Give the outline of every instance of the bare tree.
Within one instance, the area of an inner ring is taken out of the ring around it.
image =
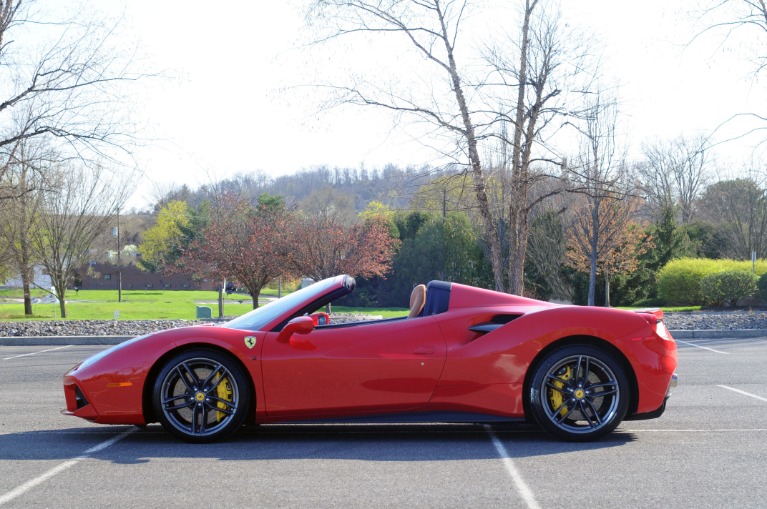
[[[701,12],[699,18],[708,24],[696,37],[711,32],[718,32],[725,40],[730,38],[737,32],[747,32],[755,39],[763,41],[767,36],[767,4],[762,0],[709,0]],[[767,54],[755,54],[754,59],[754,75],[758,76],[767,66]]]
[[[37,228],[31,232],[31,241],[35,254],[50,275],[55,294],[59,301],[62,318],[66,318],[66,292],[79,268],[88,261],[89,250],[94,239],[112,224],[119,208],[123,205],[129,193],[129,180],[120,180],[104,168],[81,165],[57,166],[47,172],[50,189],[45,191]]]
[[[460,29],[468,16],[469,2],[462,0],[386,0],[375,2],[360,0],[315,0],[309,17],[320,20],[329,32],[323,42],[342,36],[359,35],[400,36],[443,78],[435,84],[426,80],[418,81],[422,87],[417,94],[397,84],[387,88],[373,81],[358,80],[347,86],[331,85],[340,103],[384,108],[403,116],[427,122],[432,126],[431,135],[451,138],[456,149],[450,156],[464,164],[471,179],[476,208],[494,276],[495,289],[522,294],[524,290],[524,264],[530,209],[544,197],[529,198],[534,176],[529,166],[535,161],[533,145],[539,141],[555,110],[550,103],[563,92],[554,79],[563,57],[559,18],[545,7],[551,2],[544,0],[519,0],[522,10],[514,59],[505,57],[508,47],[490,49],[485,59],[465,60],[459,65],[458,42],[467,34]],[[482,142],[492,136],[500,137],[511,149],[510,167],[495,171],[508,174],[509,185],[500,189],[502,203],[495,207],[491,200],[493,172],[480,156]],[[507,239],[510,246],[507,266],[502,248]],[[580,68],[577,62],[571,68]]]
[[[763,0],[710,0],[703,2],[698,12],[698,22],[704,26],[693,39],[693,41],[702,37],[719,36],[718,49],[728,46],[733,53],[746,51],[745,58],[751,60],[753,65],[752,78],[757,81],[767,67],[767,3]],[[767,116],[762,112],[737,112],[723,122],[714,130],[714,134],[725,126],[739,119],[754,121],[752,127],[745,129],[725,140],[718,141],[717,144],[738,139],[767,130]],[[767,139],[762,137],[758,144],[764,143]]]
[[[5,165],[5,189],[11,192],[16,198],[0,201],[2,221],[0,221],[0,236],[7,248],[7,256],[12,261],[12,265],[19,275],[22,285],[23,293],[24,315],[29,316],[33,315],[31,293],[34,266],[37,261],[31,241],[32,232],[39,227],[39,221],[45,184],[43,175],[44,169],[50,162],[50,155],[41,146],[36,146],[30,139],[18,141],[16,149],[12,151],[12,159]]]
[[[661,141],[644,145],[643,150],[646,161],[638,167],[644,191],[655,213],[659,216],[665,210],[678,210],[680,223],[689,224],[695,216],[695,203],[708,179],[708,162],[705,136],[699,135],[692,137],[681,136],[673,140]]]
[[[571,233],[571,240],[576,252],[587,259],[589,278],[588,305],[595,305],[596,277],[600,262],[619,246],[621,237],[636,208],[629,205],[633,202],[627,199],[631,194],[625,161],[625,155],[616,142],[617,105],[614,100],[606,99],[603,94],[596,94],[590,102],[590,115],[586,118],[582,130],[582,146],[575,164],[568,169],[572,187],[572,191],[582,195],[581,204],[574,209]]]
[[[528,258],[551,291],[551,296],[555,299],[572,301],[573,290],[562,275],[562,266],[567,246],[567,239],[564,222],[564,215],[565,209],[556,210],[552,208],[547,208],[532,218],[528,245]]]
[[[347,193],[335,190],[329,186],[314,191],[304,200],[298,206],[306,215],[315,217],[320,222],[324,222],[336,224],[349,225],[354,224],[357,217],[354,204],[354,198]]]
[[[0,152],[7,161],[21,141],[34,138],[47,140],[62,158],[101,160],[105,158],[115,161],[133,140],[128,131],[130,123],[121,114],[128,110],[119,107],[123,98],[120,85],[141,77],[129,71],[130,51],[116,51],[108,45],[112,28],[78,17],[66,21],[46,19],[45,15],[35,9],[35,1],[0,0]]]
[[[708,186],[701,198],[701,215],[716,225],[718,233],[724,241],[722,245],[722,255],[737,259],[749,259],[754,251],[759,258],[767,257],[767,192],[761,183],[752,178],[740,178],[740,179],[721,181]]]
[[[332,86],[341,96],[341,100],[346,103],[384,108],[400,114],[411,115],[434,125],[439,131],[448,133],[457,140],[467,156],[485,239],[488,243],[496,290],[505,289],[503,261],[497,223],[488,203],[486,175],[480,158],[479,145],[481,135],[465,90],[466,81],[458,63],[456,48],[459,38],[461,24],[466,14],[467,0],[385,0],[378,2],[368,2],[364,0],[315,0],[310,16],[333,26],[327,39],[361,33],[376,34],[396,34],[409,42],[428,64],[436,68],[442,75],[441,90],[426,94],[435,102],[423,102],[399,91],[384,90],[370,83],[358,83],[351,86]],[[437,100],[446,94],[452,95],[452,104],[443,104]]]
[[[0,280],[5,281],[12,275],[13,268],[12,268],[9,260],[7,255],[8,245],[0,245]]]
[[[566,110],[562,95],[589,90],[591,73],[584,72],[589,55],[588,48],[573,32],[565,34],[556,3],[538,0],[525,0],[522,4],[522,21],[515,53],[494,47],[487,56],[493,70],[490,81],[482,86],[501,106],[497,115],[502,127],[495,135],[506,145],[503,160],[507,161],[502,176],[508,200],[502,205],[508,212],[504,219],[508,224],[508,275],[510,292],[520,294],[524,293],[524,272],[531,213],[540,202],[561,191],[561,187],[548,187],[547,192],[536,193],[536,183],[551,176],[542,171],[534,171],[533,165],[552,164],[558,169],[562,162],[548,146],[547,132],[555,118],[567,114],[577,117],[581,114],[574,109]],[[585,76],[586,81],[575,83]]]

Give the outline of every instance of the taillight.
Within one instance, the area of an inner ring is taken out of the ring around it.
[[[655,328],[656,334],[660,337],[665,340],[673,340],[672,336],[662,320],[659,320]]]
[[[670,333],[665,325],[663,321],[663,311],[660,309],[654,309],[650,310],[646,310],[636,311],[641,317],[645,319],[652,328],[657,336],[665,340],[672,340]]]

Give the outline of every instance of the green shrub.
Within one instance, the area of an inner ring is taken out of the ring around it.
[[[701,281],[701,291],[705,304],[714,305],[720,305],[727,304],[735,307],[738,300],[756,295],[758,289],[757,284],[759,277],[750,272],[733,270],[715,273],[705,276]]]
[[[631,304],[632,307],[645,308],[654,308],[663,306],[664,302],[659,298],[650,298],[646,299],[642,299],[635,302]]]
[[[696,305],[704,305],[706,301],[701,290],[701,282],[706,276],[717,273],[730,271],[751,272],[752,265],[749,261],[700,259],[683,258],[671,261],[661,269],[658,275],[658,295],[665,305],[675,306]],[[757,276],[767,273],[767,260],[757,260],[754,269]]]
[[[763,301],[767,301],[767,273],[760,275],[757,285],[759,292],[759,296]]]

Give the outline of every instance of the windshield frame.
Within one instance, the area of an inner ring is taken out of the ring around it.
[[[257,308],[241,316],[224,323],[223,326],[228,328],[253,331],[268,331],[274,323],[282,322],[281,318],[291,314],[305,305],[316,300],[333,288],[343,284],[346,276],[337,276],[317,282]]]

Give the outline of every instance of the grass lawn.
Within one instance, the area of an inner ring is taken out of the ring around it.
[[[211,308],[213,317],[218,317],[218,293],[214,291],[183,291],[126,290],[122,292],[122,302],[118,302],[117,290],[82,290],[67,292],[67,320],[112,320],[115,316],[115,312],[119,310],[119,320],[169,319],[196,319],[196,306],[206,306]],[[0,290],[0,320],[23,320],[27,319],[48,320],[60,318],[59,304],[43,303],[33,304],[33,318],[25,318],[23,313],[22,290]],[[224,306],[224,314],[229,317],[242,315],[252,309],[251,297],[246,294],[225,295]],[[407,313],[407,309],[389,308],[380,309],[354,308],[335,306],[333,312],[350,312],[380,315],[386,318],[401,316]],[[264,304],[271,298],[276,298],[277,294],[276,290],[267,290],[261,294],[260,303]],[[41,290],[32,290],[33,298],[42,298],[48,294]]]
[[[340,306],[332,306],[332,312],[337,313],[361,313],[381,316],[385,319],[406,316],[409,311],[407,308],[363,308]]]
[[[119,319],[126,320],[169,319],[196,319],[196,306],[206,306],[211,308],[213,318],[218,316],[218,293],[214,291],[206,291],[126,290],[122,292],[122,302],[118,302],[117,290],[81,290],[67,292],[67,312],[69,320],[112,320],[115,316],[115,312],[119,310]],[[59,304],[47,303],[33,304],[33,318],[23,317],[22,290],[0,290],[0,320],[21,320],[32,319],[43,320],[60,319]],[[231,294],[224,297],[224,315],[230,317],[242,315],[253,308],[248,294]],[[333,312],[344,313],[364,313],[390,318],[406,315],[408,310],[404,308],[357,308],[341,306],[333,306]],[[277,289],[265,289],[260,296],[261,305],[277,297]],[[701,310],[701,306],[686,306],[682,307],[663,307],[665,312],[685,312]],[[44,290],[32,290],[33,298],[42,298],[48,295]]]

